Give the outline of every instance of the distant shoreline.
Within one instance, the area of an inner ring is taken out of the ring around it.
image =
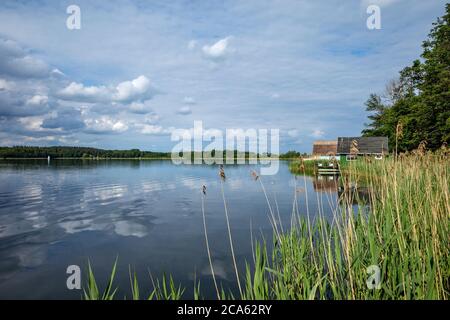
[[[170,160],[172,159],[167,157],[163,158],[93,158],[71,157],[59,157],[57,158],[50,158],[50,160],[86,160],[90,161],[109,160]],[[298,158],[284,158],[264,157],[264,158],[261,157],[257,158],[234,158],[234,160],[270,160],[275,161],[273,160],[289,161],[298,160]],[[0,162],[2,160],[49,160],[45,157],[19,157],[11,158],[0,158]]]
[[[52,160],[88,160],[92,161],[103,160],[171,160],[171,158],[93,158],[73,157],[58,157],[54,158],[49,158]],[[13,157],[9,157],[7,158],[0,158],[0,160],[48,160],[48,158],[46,157],[17,157],[11,158]]]

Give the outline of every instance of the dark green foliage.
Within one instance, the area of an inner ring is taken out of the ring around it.
[[[367,124],[367,128],[362,132],[364,136],[389,136],[389,146],[393,149],[398,139],[398,151],[407,151],[417,148],[422,141],[426,141],[427,148],[435,150],[445,143],[449,143],[450,135],[450,7],[447,3],[445,15],[434,23],[427,40],[423,44],[422,61],[416,60],[409,66],[400,71],[399,79],[388,84],[385,102],[380,96],[372,94],[366,103],[366,110],[371,113],[368,118],[371,122]]]
[[[13,147],[0,147],[0,158],[46,158],[48,155],[52,158],[83,158],[87,159],[92,158],[150,158],[169,158],[171,153],[144,151],[140,151],[139,149],[123,150],[108,150],[84,147],[43,147],[21,146],[15,146]]]
[[[162,152],[142,151],[138,149],[124,150],[108,150],[95,148],[83,147],[57,146],[49,147],[19,146],[15,146],[13,147],[0,147],[0,158],[46,158],[49,156],[52,158],[81,158],[85,159],[102,158],[111,158],[115,159],[120,158],[136,158],[159,159],[171,159],[171,152]],[[243,158],[248,159],[257,157],[261,157],[261,155],[248,152],[239,153],[236,149],[233,153],[234,159]],[[303,154],[294,151],[290,151],[280,155],[280,159],[288,159],[297,158]],[[226,151],[216,151],[218,152],[222,152],[224,158],[226,158]],[[191,159],[194,160],[194,152],[191,152]],[[214,149],[211,156],[215,157],[216,152]],[[181,152],[179,156],[184,156]],[[198,157],[202,157],[200,153]]]
[[[283,154],[280,154],[279,158],[282,159],[298,159],[298,158],[303,156],[304,157],[308,155],[306,153],[302,153],[292,150],[289,151]]]

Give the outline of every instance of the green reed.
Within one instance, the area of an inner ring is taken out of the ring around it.
[[[273,206],[266,197],[274,233],[273,241],[270,251],[264,241],[253,241],[253,260],[247,263],[244,275],[241,279],[242,285],[240,296],[236,297],[222,287],[218,299],[405,299],[448,299],[450,286],[449,224],[450,220],[449,181],[450,161],[445,155],[426,154],[403,156],[381,160],[366,159],[350,162],[342,167],[341,186],[344,190],[340,194],[337,205],[332,206],[333,219],[323,217],[321,209],[317,212],[300,211],[299,206],[294,204],[290,226],[281,226],[277,206]],[[152,279],[154,289],[147,298],[160,299],[201,298],[200,282],[195,283],[194,297],[183,297],[184,289],[175,285],[173,279],[164,275],[161,281]],[[115,264],[104,294],[99,292],[90,264],[85,299],[114,298],[116,291],[112,289],[115,271]],[[377,266],[380,271],[380,285],[378,289],[369,287],[367,281],[370,275],[368,271],[370,266]],[[368,191],[370,200],[368,205],[359,200],[357,191],[359,183],[363,183]],[[132,298],[140,299],[137,277],[130,270],[130,282],[132,290]],[[256,176],[265,195],[263,177]],[[295,203],[302,196],[309,200],[306,192],[300,195],[296,193]]]

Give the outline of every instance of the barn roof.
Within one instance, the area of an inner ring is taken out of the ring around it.
[[[337,153],[340,154],[382,154],[380,153],[388,154],[388,137],[339,137],[337,143]]]
[[[335,140],[330,141],[318,140],[320,141],[315,141],[313,145],[313,155],[335,155],[337,151],[337,141]]]

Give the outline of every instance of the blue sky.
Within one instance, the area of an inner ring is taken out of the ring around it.
[[[194,120],[202,120],[204,127],[220,129],[233,128],[280,128],[280,146],[282,151],[293,149],[309,152],[314,140],[359,135],[366,121],[364,103],[370,93],[382,93],[387,82],[397,76],[398,71],[419,57],[422,43],[436,18],[443,14],[446,1],[394,0],[304,1],[300,0],[190,1],[50,1],[4,1],[0,1],[0,145],[75,145],[105,148],[139,148],[145,150],[170,150],[175,143],[170,141],[170,133],[175,128],[192,128]],[[66,8],[73,3],[81,8],[81,30],[69,30],[66,26]],[[381,7],[381,30],[370,30],[366,28],[367,8],[371,3]]]

